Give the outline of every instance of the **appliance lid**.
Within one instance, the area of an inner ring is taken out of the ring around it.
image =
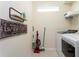
[[[79,40],[79,34],[75,33],[77,34],[65,34],[61,35],[65,38],[68,38],[69,40],[70,42],[70,40],[74,42],[78,42]]]

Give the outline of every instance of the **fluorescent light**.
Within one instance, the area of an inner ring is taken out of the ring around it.
[[[38,8],[37,11],[40,12],[52,12],[59,11],[59,7],[54,7],[56,6],[49,8],[50,7],[44,8]]]
[[[57,9],[39,9],[36,11],[40,12],[44,12],[55,11],[60,11]]]

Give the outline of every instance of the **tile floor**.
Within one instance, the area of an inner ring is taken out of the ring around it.
[[[59,56],[57,52],[55,51],[45,51],[43,52],[38,53],[40,54],[34,53],[32,53],[32,57],[62,57],[64,56]]]

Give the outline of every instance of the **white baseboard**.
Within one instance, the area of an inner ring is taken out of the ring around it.
[[[50,51],[56,51],[56,48],[45,48],[45,50]]]

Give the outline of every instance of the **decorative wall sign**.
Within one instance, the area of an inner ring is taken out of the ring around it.
[[[16,35],[24,33],[28,32],[27,31],[27,25],[15,22],[9,21],[2,19],[0,19],[0,38],[2,38],[10,36]]]

